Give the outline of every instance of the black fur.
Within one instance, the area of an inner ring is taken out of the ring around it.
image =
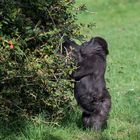
[[[87,127],[92,128],[96,130],[100,130],[105,126],[103,125],[107,125],[107,120],[111,106],[111,98],[106,86],[105,78],[104,78],[106,67],[106,56],[109,54],[108,47],[107,43],[103,38],[99,37],[92,38],[90,41],[86,42],[81,45],[77,45],[75,42],[70,40],[66,37],[64,39],[65,41],[63,45],[67,46],[66,47],[66,48],[70,49],[70,45],[74,50],[73,51],[73,56],[76,60],[78,67],[71,75],[71,77],[76,80],[75,81],[74,94],[78,104],[82,107],[83,110],[82,119],[84,127],[87,128]]]

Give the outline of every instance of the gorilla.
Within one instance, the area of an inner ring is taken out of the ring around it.
[[[78,105],[82,108],[83,112],[82,113],[82,117],[83,127],[86,128],[92,128],[95,130],[101,130],[105,127],[107,126],[107,121],[111,107],[111,97],[106,87],[105,77],[106,65],[106,57],[109,53],[108,49],[108,45],[106,41],[103,38],[99,37],[95,37],[91,39],[91,40],[80,45],[78,45],[73,41],[72,41],[67,37],[65,35],[63,46],[69,51],[67,52],[72,51],[72,56],[76,61],[77,65],[77,69],[71,73],[71,78],[75,79],[74,91],[74,95],[77,101]]]

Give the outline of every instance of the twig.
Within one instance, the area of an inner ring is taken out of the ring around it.
[[[90,10],[85,10],[85,12],[93,14],[96,14],[98,12],[88,11]]]
[[[60,126],[58,123],[54,122],[48,122],[41,120],[37,119],[39,120],[35,119],[30,119],[33,121],[37,123],[43,123],[48,125],[49,124],[53,124],[59,126]]]

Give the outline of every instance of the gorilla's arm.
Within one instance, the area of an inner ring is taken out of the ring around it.
[[[79,64],[79,68],[78,66],[77,70],[74,71],[71,75],[72,78],[76,80],[78,80],[85,76],[89,75],[94,73],[95,69],[94,71],[95,67],[95,63],[97,63],[95,61],[97,60],[94,60],[94,56],[91,56],[86,58],[80,63]]]
[[[98,78],[103,76],[105,72],[106,63],[107,62],[100,57],[101,56],[96,55],[92,55],[88,57],[87,56],[84,60],[83,58],[83,61],[79,63],[77,70],[74,71],[71,75],[72,78],[76,80],[79,80],[84,77],[88,75],[94,74],[93,75],[97,78],[98,76]]]
[[[69,47],[73,47],[72,48],[79,51],[80,48],[78,44],[77,44],[73,41],[71,40],[66,36],[63,37],[64,42],[62,46],[66,47],[66,49],[70,50],[71,48]]]
[[[66,49],[69,53],[71,50],[72,54],[71,57],[73,57],[76,61],[78,63],[82,61],[83,59],[80,52],[81,48],[81,46],[77,44],[73,41],[72,41],[66,36],[64,36],[63,39],[64,39],[64,43],[62,45],[65,51]]]

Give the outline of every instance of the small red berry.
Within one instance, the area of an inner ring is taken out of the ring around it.
[[[14,45],[12,43],[10,46],[10,49],[13,49],[14,47]]]

